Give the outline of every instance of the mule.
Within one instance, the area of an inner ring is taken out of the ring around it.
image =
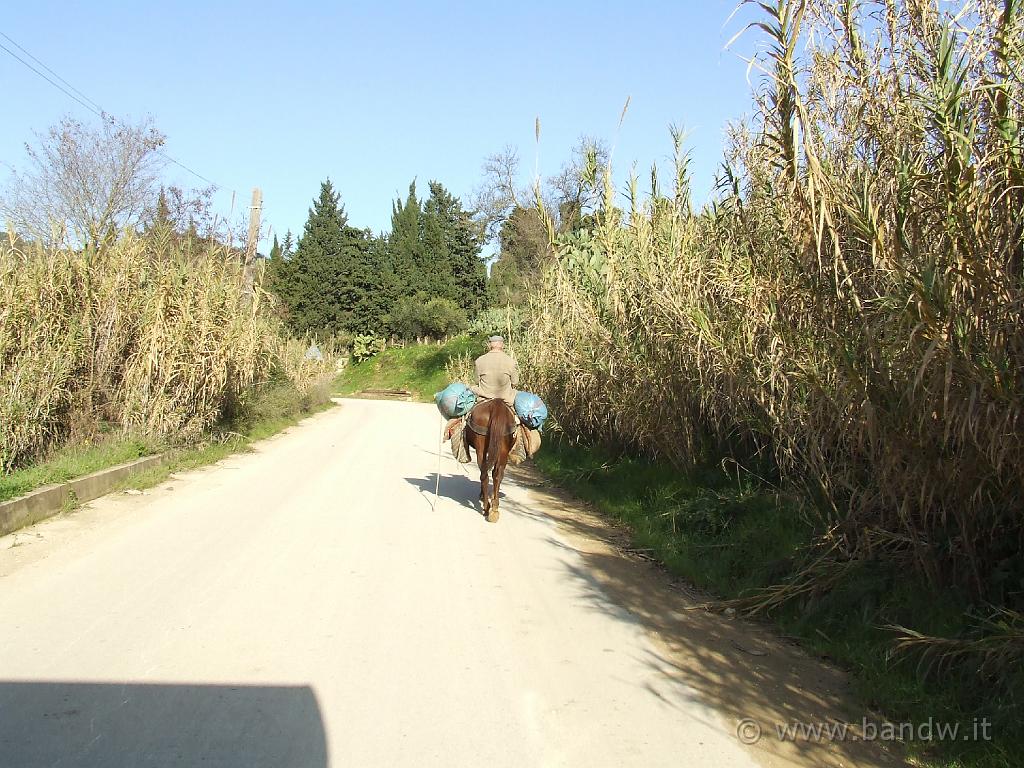
[[[509,456],[515,440],[516,421],[512,410],[502,399],[484,400],[474,407],[469,416],[464,434],[469,446],[475,450],[481,474],[480,478],[481,484],[480,500],[485,518],[489,522],[497,522],[499,515],[499,491]],[[488,473],[492,476],[492,492],[488,493]]]

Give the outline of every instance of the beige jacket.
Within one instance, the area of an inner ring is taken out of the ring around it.
[[[478,382],[477,386],[471,387],[473,392],[484,398],[505,400],[509,405],[513,405],[516,392],[515,388],[518,384],[518,369],[514,360],[502,350],[491,350],[475,360],[475,368]]]

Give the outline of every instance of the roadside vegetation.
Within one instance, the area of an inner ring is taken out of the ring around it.
[[[749,474],[706,463],[682,472],[672,464],[573,443],[551,434],[534,461],[544,475],[628,530],[632,548],[663,564],[668,572],[705,592],[710,610],[747,607],[749,595],[769,592],[799,571],[820,537],[820,529],[795,496],[783,494]],[[933,744],[912,741],[905,746],[918,765],[948,768],[1017,766],[1024,749],[1014,694],[1003,680],[996,694],[972,665],[954,666],[934,657],[894,653],[897,624],[934,636],[968,635],[974,631],[972,618],[963,611],[970,597],[950,588],[938,600],[935,592],[921,577],[903,572],[899,564],[875,558],[854,564],[828,588],[816,590],[757,616],[812,653],[847,670],[857,699],[871,712],[894,722],[960,722],[968,733],[975,718],[987,718],[992,741]],[[1011,680],[1018,672],[1008,668]]]
[[[216,462],[233,454],[247,451],[253,443],[273,436],[304,419],[333,406],[330,397],[330,378],[323,378],[312,388],[301,390],[288,380],[267,383],[255,393],[247,407],[226,421],[215,424],[200,440],[188,444],[167,447],[164,452],[165,460],[159,465],[132,475],[123,482],[122,488],[144,489],[157,485],[175,472],[198,468]]]
[[[347,367],[337,379],[336,390],[341,395],[355,394],[368,389],[393,389],[410,391],[414,400],[422,402],[433,402],[433,396],[451,381],[450,374],[452,366],[482,354],[484,350],[483,340],[469,335],[460,335],[442,344],[411,345],[404,347],[391,347],[371,358]]]
[[[18,497],[43,486],[61,483],[158,452],[160,443],[113,437],[101,437],[95,440],[85,440],[78,444],[66,445],[54,451],[46,459],[0,477],[0,501]]]
[[[45,484],[62,481],[147,454],[206,444],[260,422],[270,402],[278,413],[297,414],[327,400],[337,357],[334,343],[322,343],[316,360],[307,355],[308,341],[290,334],[279,318],[275,299],[262,288],[262,267],[233,245],[232,230],[209,211],[209,191],[189,192],[159,185],[162,137],[148,121],[135,126],[113,120],[91,127],[66,118],[28,147],[28,169],[13,175],[0,197],[0,209],[11,228],[0,243],[0,496],[6,499]]]
[[[5,428],[0,435],[0,498],[10,497],[47,483],[62,481],[150,453],[217,440],[220,433],[236,433],[272,414],[300,413],[329,399],[329,384],[336,370],[329,345],[325,360],[306,359],[307,343],[290,338],[268,310],[268,298],[259,290],[249,298],[242,294],[242,264],[219,245],[189,247],[176,243],[165,234],[153,232],[143,236],[127,235],[100,248],[69,249],[7,244],[0,256],[0,412]]]
[[[1024,5],[1017,0],[924,4],[783,0],[760,5],[758,28],[767,38],[753,120],[731,128],[716,199],[700,211],[691,205],[684,136],[675,131],[675,167],[666,185],[654,169],[645,195],[634,178],[620,209],[607,164],[591,152],[581,178],[600,195],[574,228],[540,205],[553,244],[520,356],[528,381],[548,401],[566,443],[547,451],[548,471],[626,522],[669,566],[755,616],[770,618],[852,669],[866,701],[893,718],[948,715],[992,720],[994,742],[936,746],[937,764],[1010,765],[1020,762],[1024,652],[1024,439],[1020,421],[1024,398],[1024,231],[1024,123]]]

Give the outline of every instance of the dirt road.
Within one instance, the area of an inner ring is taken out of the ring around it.
[[[432,510],[439,416],[429,405],[349,400],[276,438],[207,470],[183,475],[144,495],[113,495],[70,514],[0,540],[0,765],[11,768],[43,766],[489,766],[635,766],[884,765],[886,756],[855,743],[786,744],[769,732],[770,723],[860,716],[846,708],[839,676],[741,622],[694,610],[653,566],[624,557],[609,540],[615,533],[520,472],[506,479],[501,522],[489,526],[472,507],[477,483],[444,451],[440,504]],[[735,733],[740,718],[756,719],[766,735],[752,747],[741,744]]]

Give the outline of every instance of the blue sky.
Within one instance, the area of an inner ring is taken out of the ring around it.
[[[509,144],[519,146],[525,174],[556,172],[581,134],[602,137],[615,145],[615,165],[623,174],[634,160],[643,178],[652,162],[663,162],[670,155],[669,123],[689,130],[697,197],[705,198],[720,160],[725,124],[751,110],[747,66],[738,54],[751,49],[753,37],[728,52],[724,46],[741,27],[741,18],[727,22],[735,0],[677,0],[673,2],[468,2],[448,3],[294,2],[55,2],[9,3],[0,29],[111,114],[132,119],[151,114],[168,139],[167,153],[222,186],[216,206],[225,215],[237,190],[236,213],[246,207],[252,186],[263,188],[266,223],[277,232],[300,231],[321,180],[329,176],[341,194],[352,224],[377,231],[389,229],[391,202],[416,176],[421,190],[436,178],[466,202],[478,184],[483,157]],[[87,111],[0,50],[0,84],[8,108],[0,122],[0,163],[23,164],[23,143],[66,114],[88,119]],[[200,186],[204,183],[172,165],[166,172],[173,183]],[[615,130],[626,97],[632,100],[622,130]],[[539,154],[533,137],[536,116],[543,126]]]

